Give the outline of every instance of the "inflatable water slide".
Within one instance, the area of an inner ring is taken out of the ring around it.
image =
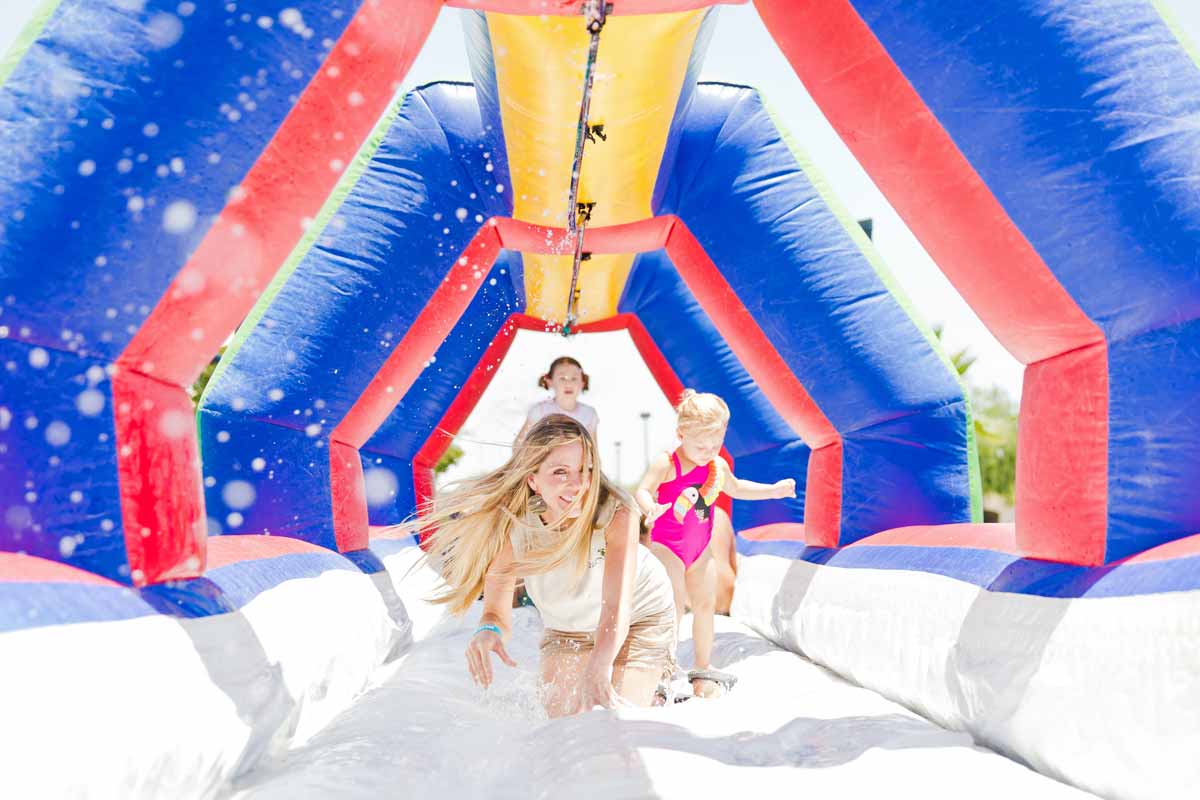
[[[1059,781],[1106,798],[1180,798],[1200,784],[1200,60],[1150,0],[753,0],[790,65],[859,162],[972,309],[1024,367],[1014,524],[983,524],[972,408],[956,372],[861,230],[753,87],[698,80],[721,4],[693,0],[282,0],[50,0],[0,64],[0,747],[3,796],[208,797],[328,728],[390,664],[399,682],[424,645],[408,577],[420,548],[388,531],[433,494],[433,470],[521,331],[627,332],[667,399],[688,385],[723,395],[733,411],[726,449],[741,477],[798,476],[795,500],[732,504],[740,560],[732,623],[753,639],[787,649],[943,728]],[[460,15],[473,79],[396,92],[440,12]],[[224,342],[229,343],[197,406],[187,391]],[[986,795],[986,780],[965,776],[961,790]]]

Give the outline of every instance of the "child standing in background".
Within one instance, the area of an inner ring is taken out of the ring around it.
[[[720,454],[730,416],[727,404],[718,396],[686,389],[676,409],[679,447],[654,457],[634,496],[650,527],[650,548],[666,568],[674,589],[677,614],[681,618],[686,605],[692,607],[695,666],[687,675],[697,697],[715,697],[732,687],[736,677],[711,669],[717,584],[716,565],[709,547],[713,532],[714,505],[721,492],[740,500],[781,499],[795,496],[795,479],[784,479],[769,485],[738,479]]]
[[[589,389],[589,378],[578,361],[570,356],[560,356],[552,362],[548,371],[538,378],[538,387],[552,391],[552,397],[539,402],[530,408],[525,421],[516,438],[518,443],[537,421],[551,414],[564,414],[580,421],[596,442],[599,415],[593,407],[580,401],[579,396]]]
[[[564,414],[581,423],[591,435],[593,443],[597,442],[598,415],[593,407],[579,400],[580,395],[588,390],[590,383],[589,376],[584,372],[580,363],[570,356],[561,356],[553,360],[547,372],[538,378],[538,387],[552,391],[552,396],[536,403],[529,409],[524,423],[513,442],[518,445],[538,421],[552,414]],[[514,594],[513,607],[532,604],[523,583],[519,583]]]

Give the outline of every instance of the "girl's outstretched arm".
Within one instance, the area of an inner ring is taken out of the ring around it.
[[[771,484],[766,484],[737,478],[724,460],[720,460],[725,475],[722,490],[732,498],[742,500],[752,500],[781,499],[795,497],[795,480],[790,478],[781,480]]]
[[[507,542],[489,567],[484,580],[483,604],[484,608],[480,619],[479,628],[469,642],[466,654],[469,671],[475,681],[485,687],[490,685],[493,675],[490,653],[494,652],[508,666],[515,667],[516,663],[508,654],[503,643],[511,634],[512,602],[516,579],[511,570],[513,559],[513,550],[511,542]],[[500,629],[500,634],[486,627],[493,626]]]
[[[658,504],[656,497],[657,489],[667,477],[671,468],[670,460],[668,454],[660,451],[651,461],[645,474],[639,483],[635,493],[635,500],[645,518],[645,522],[648,528],[653,527],[654,521],[669,508],[671,504]]]
[[[619,702],[612,684],[612,665],[628,634],[633,602],[633,593],[636,576],[639,529],[637,516],[625,507],[616,512],[606,531],[601,606],[599,624],[595,634],[595,646],[584,668],[579,695],[580,710],[585,711],[596,705],[610,707]]]

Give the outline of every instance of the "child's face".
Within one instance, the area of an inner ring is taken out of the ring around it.
[[[583,386],[583,373],[580,368],[569,364],[561,364],[556,366],[551,374],[550,385],[556,399],[560,400],[568,398],[575,399],[581,394]]]
[[[676,431],[681,443],[681,449],[685,457],[691,462],[698,465],[708,463],[718,456],[721,450],[726,432],[726,425],[716,429],[710,428],[706,429],[684,428]]]

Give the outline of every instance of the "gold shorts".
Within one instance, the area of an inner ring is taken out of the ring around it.
[[[676,615],[672,606],[663,611],[631,623],[627,636],[614,661],[614,667],[631,667],[659,671],[664,679],[669,679],[675,668],[675,653],[677,642]],[[590,632],[572,632],[546,629],[539,649],[543,658],[564,653],[587,655],[595,646],[594,634]]]

